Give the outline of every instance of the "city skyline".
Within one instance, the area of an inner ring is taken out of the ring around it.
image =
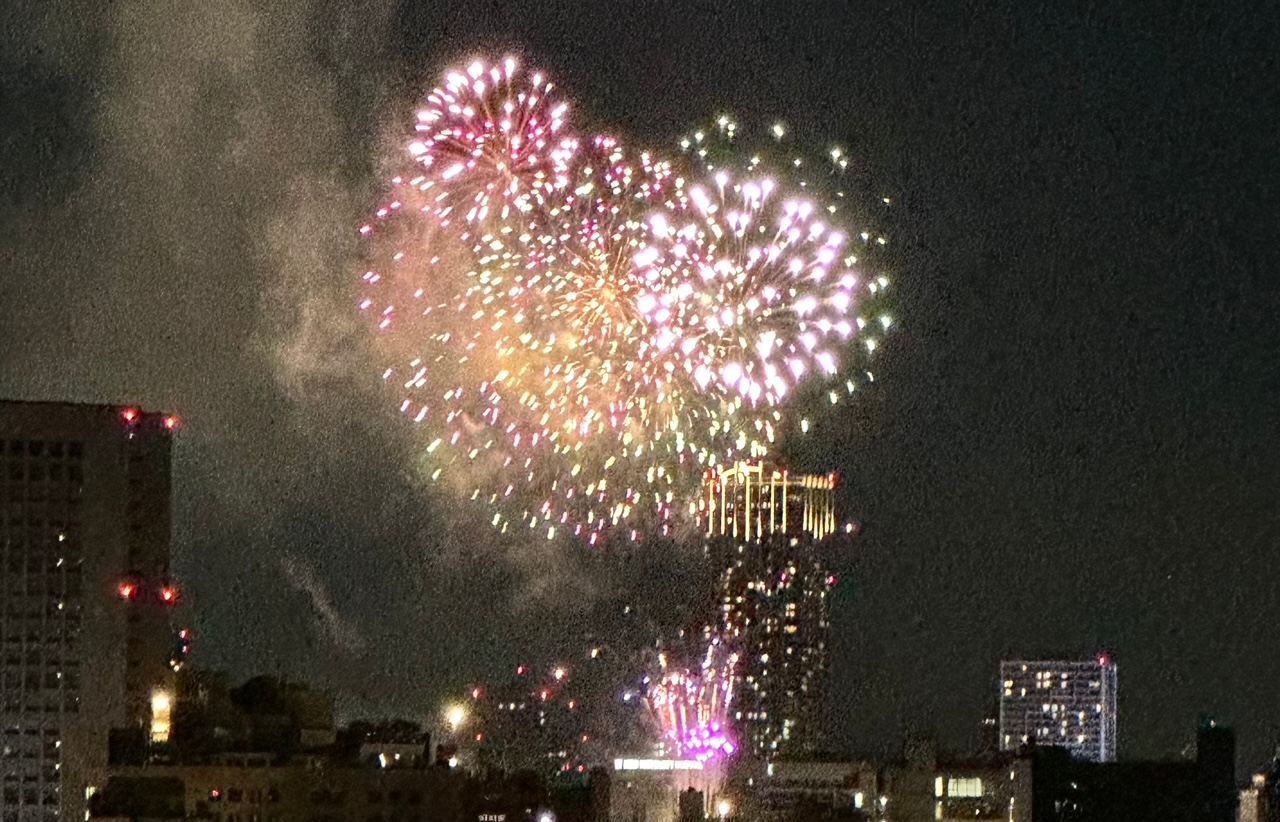
[[[704,118],[731,112],[746,127],[784,120],[801,139],[840,141],[869,185],[895,200],[887,235],[896,260],[896,329],[881,348],[875,381],[852,408],[814,416],[813,440],[788,456],[796,471],[840,472],[840,503],[860,528],[853,550],[838,560],[832,606],[832,731],[851,745],[889,746],[920,725],[959,748],[975,738],[996,662],[1017,652],[1043,659],[1110,649],[1126,670],[1120,704],[1121,756],[1159,756],[1183,749],[1193,717],[1208,710],[1239,728],[1242,763],[1269,756],[1279,722],[1269,688],[1280,676],[1269,561],[1280,527],[1271,511],[1280,447],[1269,412],[1278,402],[1274,214],[1277,16],[1273,3],[1219,9],[1189,4],[1172,16],[1157,4],[1033,8],[1010,2],[963,8],[937,3],[907,10],[656,5],[646,10],[552,3],[535,13],[469,2],[446,10],[376,2],[360,9],[270,3],[223,18],[132,1],[61,20],[25,0],[6,9],[0,105],[14,125],[0,145],[0,396],[170,408],[184,421],[175,456],[174,574],[184,582],[180,613],[194,615],[196,661],[245,673],[275,667],[335,691],[346,714],[398,713],[459,690],[463,659],[495,677],[515,655],[547,649],[555,632],[582,631],[652,579],[680,580],[681,563],[499,542],[417,481],[412,441],[380,394],[354,313],[352,228],[374,203],[385,132],[444,67],[477,51],[513,51],[559,77],[602,122],[664,149]]]

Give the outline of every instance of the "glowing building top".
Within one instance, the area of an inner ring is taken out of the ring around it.
[[[731,719],[735,738],[743,751],[764,759],[811,755],[821,748],[825,719],[825,682],[827,672],[830,592],[836,581],[828,566],[829,555],[839,547],[834,537],[852,529],[837,523],[835,499],[836,474],[802,476],[768,463],[741,463],[705,473],[702,501],[707,556],[721,567],[719,586],[720,622],[708,631],[738,658],[733,671]]]
[[[834,473],[823,475],[794,474],[770,463],[738,461],[730,467],[710,469],[705,473],[701,512],[705,519],[707,537],[729,537],[749,542],[772,534],[807,535],[818,541],[837,531],[835,489],[837,477]]]

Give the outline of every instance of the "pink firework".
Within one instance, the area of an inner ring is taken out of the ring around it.
[[[562,134],[568,106],[553,96],[554,86],[539,73],[525,71],[510,57],[500,67],[474,62],[466,71],[450,72],[443,85],[431,91],[417,117],[417,138],[407,146],[423,173],[413,183],[430,196],[438,217],[446,221],[458,210],[469,222],[484,221],[495,207],[503,218],[539,206],[548,191],[565,184],[564,167],[576,147],[574,141]]]
[[[661,673],[650,685],[645,699],[659,727],[663,743],[670,755],[695,759],[702,762],[735,754],[737,748],[731,733],[729,711],[733,698],[737,655],[727,651],[718,638],[710,641],[700,669],[671,668],[666,654],[659,654]]]

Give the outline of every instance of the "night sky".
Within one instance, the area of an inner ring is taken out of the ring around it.
[[[448,66],[479,52],[517,52],[559,78],[583,116],[661,148],[722,110],[746,125],[785,120],[801,133],[840,142],[895,205],[887,230],[895,250],[897,330],[884,345],[872,391],[825,424],[804,454],[840,471],[863,534],[839,565],[832,692],[837,741],[853,751],[896,747],[905,729],[934,732],[947,748],[976,745],[1001,655],[1112,653],[1120,664],[1121,755],[1162,757],[1184,749],[1203,710],[1238,726],[1245,765],[1257,764],[1280,733],[1280,597],[1273,568],[1280,543],[1280,322],[1279,7],[1273,2],[635,2],[275,3],[62,2],[10,0],[0,5],[0,397],[141,403],[180,414],[174,559],[202,665],[294,674],[335,690],[346,713],[433,712],[444,690],[496,672],[611,609],[664,562],[508,545],[459,526],[448,506],[413,480],[411,439],[384,396],[355,310],[355,224],[370,207],[412,101]]]

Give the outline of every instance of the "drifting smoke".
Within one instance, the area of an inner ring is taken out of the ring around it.
[[[0,262],[6,270],[0,300],[0,396],[136,403],[175,412],[182,420],[176,453],[174,564],[195,629],[194,662],[253,674],[277,658],[288,673],[325,680],[338,676],[301,645],[314,617],[281,591],[302,583],[340,651],[362,635],[380,673],[438,690],[447,658],[479,636],[501,636],[502,605],[476,595],[489,562],[473,574],[438,562],[441,543],[470,542],[439,527],[406,459],[397,419],[377,403],[350,307],[354,241],[349,228],[368,203],[379,155],[377,115],[395,78],[388,69],[392,3],[233,2],[182,6],[144,0],[56,5],[20,0],[0,7],[0,107],[6,119],[0,146]],[[403,639],[404,624],[433,625],[447,641],[432,651]],[[346,683],[375,703],[387,697],[362,683]]]
[[[335,645],[349,651],[357,651],[364,647],[366,642],[360,630],[339,613],[334,605],[330,592],[317,575],[315,569],[303,560],[287,554],[281,561],[281,566],[287,578],[298,590],[306,595],[323,631]]]

